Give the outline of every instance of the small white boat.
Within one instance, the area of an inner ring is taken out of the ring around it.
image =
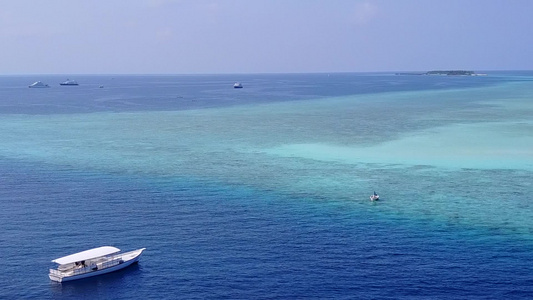
[[[49,88],[49,85],[47,84],[42,83],[41,81],[38,81],[34,83],[30,85],[29,84],[29,88]]]
[[[80,279],[108,273],[122,269],[138,261],[145,248],[140,249],[124,253],[119,253],[121,250],[115,247],[107,246],[95,248],[52,260],[52,262],[59,264],[58,269],[50,269],[49,278],[53,281],[62,282]]]
[[[370,200],[373,201],[379,200],[379,195],[374,191],[373,195],[370,196]]]
[[[65,81],[60,83],[60,85],[65,86],[76,86],[78,85],[77,81],[73,80],[66,79],[68,80]]]
[[[236,88],[243,88],[242,84],[240,82],[236,82],[233,87]]]

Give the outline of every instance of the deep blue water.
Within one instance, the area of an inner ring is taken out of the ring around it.
[[[335,73],[331,74],[278,74],[200,75],[127,75],[73,75],[81,85],[69,87],[59,87],[58,82],[64,81],[65,75],[0,76],[0,95],[2,102],[0,113],[44,114],[86,113],[107,111],[118,112],[159,110],[178,110],[227,106],[251,103],[264,103],[370,93],[408,91],[426,89],[445,89],[484,86],[503,81],[498,77],[475,77],[407,76],[398,76],[391,74],[366,74]],[[37,79],[49,84],[52,88],[46,89],[28,89],[27,86]],[[236,80],[242,82],[245,88],[236,93],[231,87]]]
[[[103,150],[105,164],[99,164],[80,154],[79,161],[66,150],[55,150],[69,159],[59,160],[48,153],[48,141],[25,141],[44,150],[18,156],[11,138],[0,154],[0,261],[3,270],[0,274],[0,299],[289,299],[300,298],[323,299],[527,299],[533,297],[533,228],[527,220],[523,225],[498,221],[483,223],[474,215],[499,217],[498,209],[477,212],[475,207],[456,208],[457,189],[462,189],[472,201],[494,206],[493,198],[503,200],[507,192],[517,193],[521,201],[512,199],[506,206],[520,206],[528,221],[533,214],[531,193],[531,170],[462,169],[451,170],[428,166],[406,167],[391,165],[324,163],[288,157],[267,159],[244,152],[241,161],[234,160],[235,154],[223,147],[214,152],[203,138],[199,141],[192,137],[208,129],[214,135],[204,138],[228,137],[226,128],[193,129],[190,139],[181,141],[197,151],[208,149],[205,154],[186,154],[213,165],[207,172],[202,162],[178,164],[179,168],[169,171],[151,161],[160,153],[156,144],[147,150],[140,150],[143,159],[129,161],[128,142],[120,141]],[[136,113],[189,110],[215,112],[207,118],[215,124],[217,115],[227,113],[223,108],[294,101],[306,101],[319,98],[369,94],[380,100],[380,93],[483,89],[507,82],[527,81],[533,73],[483,77],[455,77],[397,76],[382,74],[238,75],[156,76],[68,76],[80,82],[80,87],[60,87],[55,85],[67,76],[36,76],[0,77],[0,118],[16,117],[12,128],[0,130],[22,130],[21,142],[33,135],[33,129],[24,124],[46,116],[41,122],[66,122],[56,116],[81,114],[80,120],[97,121],[83,117],[108,111],[104,120],[119,118],[121,112]],[[368,125],[367,134],[377,135],[384,127],[396,132],[379,135],[393,140],[401,132],[451,123],[478,122],[484,113],[492,120],[505,119],[505,115],[473,98],[458,101],[454,97],[426,106],[416,98],[401,103],[388,99],[390,123]],[[61,284],[51,282],[47,276],[53,258],[104,245],[116,246],[126,251],[146,247],[139,264],[122,271],[90,279]],[[348,187],[341,181],[327,184],[354,170],[373,185],[380,183],[383,201],[371,204],[367,199],[367,183],[352,182]],[[408,111],[418,108],[428,112],[448,113],[457,117],[422,122],[408,118]],[[427,210],[416,208],[395,209],[397,205],[411,196],[418,202],[427,201]],[[53,85],[49,90],[35,90],[25,87],[37,79]],[[268,137],[268,144],[285,138],[282,132]],[[377,104],[362,102],[356,108],[374,110]],[[245,88],[237,92],[231,88],[234,81],[241,81]],[[245,165],[255,163],[264,166],[252,172]],[[166,127],[160,127],[149,135],[160,136]],[[465,119],[453,110],[471,111]],[[79,132],[81,146],[88,138],[84,132]],[[184,158],[185,152],[176,151],[176,162]],[[286,110],[289,119],[302,111]],[[353,196],[359,189],[351,185],[361,185],[363,196]],[[246,124],[268,124],[264,118]],[[341,122],[332,115],[330,124]],[[296,131],[294,137],[309,137]],[[321,137],[324,142],[335,138]]]

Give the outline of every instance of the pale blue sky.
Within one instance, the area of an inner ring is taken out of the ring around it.
[[[196,73],[248,73],[409,71],[441,69],[502,70],[533,70],[533,1],[529,0],[248,0],[130,0],[126,1],[110,0],[50,0],[44,1],[22,0],[0,0],[0,74],[56,73],[60,74],[141,73],[171,74]]]

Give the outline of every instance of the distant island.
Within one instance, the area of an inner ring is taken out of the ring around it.
[[[473,72],[475,71],[457,70],[437,70],[433,71],[429,71],[424,73],[396,73],[396,75],[429,75],[448,76],[478,76],[487,75],[485,74],[480,74]]]

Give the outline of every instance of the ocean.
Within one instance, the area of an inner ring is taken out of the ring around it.
[[[402,76],[384,73],[275,74],[172,75],[38,75],[0,76],[0,299],[532,299],[533,292],[533,71],[486,72],[488,76]],[[52,259],[107,244],[127,251],[146,247],[138,264],[111,274],[61,284],[49,281],[48,270],[55,267]],[[46,89],[31,89],[26,86],[39,80],[52,86]],[[78,80],[80,86],[58,86],[67,78]],[[376,190],[381,201],[371,202],[368,198]],[[243,83],[243,89],[232,88],[236,81]]]

